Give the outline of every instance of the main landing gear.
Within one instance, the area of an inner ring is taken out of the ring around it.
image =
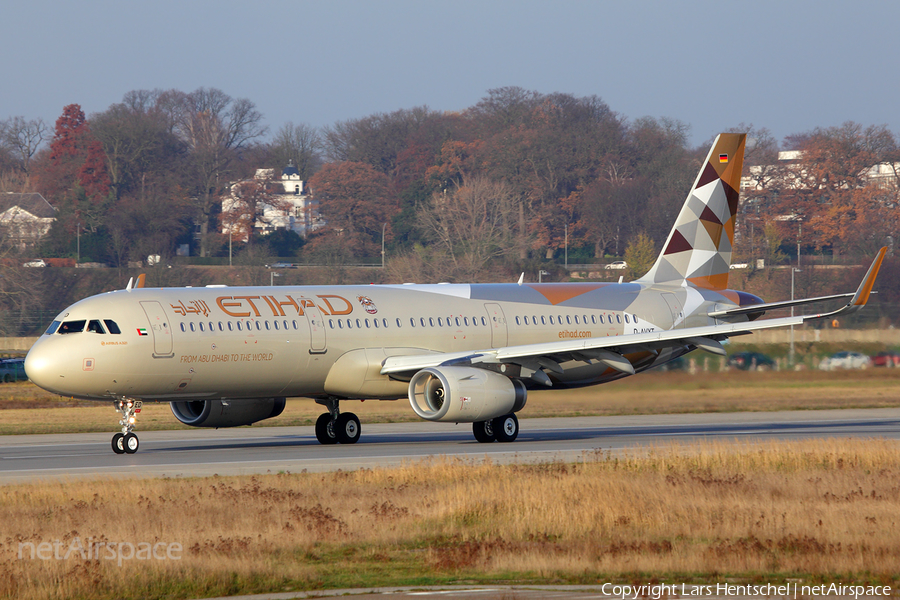
[[[518,420],[515,414],[509,414],[492,420],[477,422],[473,423],[473,432],[477,441],[481,443],[489,443],[494,441],[505,442],[512,442],[517,438],[519,430]]]
[[[315,430],[317,440],[322,444],[354,444],[359,440],[361,429],[360,421],[354,413],[340,413],[338,399],[330,398],[328,399],[317,399],[316,402],[325,406],[329,412],[321,414],[316,421]]]
[[[142,401],[124,399],[118,401],[115,406],[117,412],[123,415],[120,421],[123,430],[113,436],[111,445],[114,452],[118,454],[134,454],[139,449],[139,439],[133,431],[136,420],[135,415],[141,411],[142,405]]]

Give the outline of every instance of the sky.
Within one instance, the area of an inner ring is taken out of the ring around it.
[[[705,145],[717,132],[743,124],[767,128],[778,141],[791,134],[853,121],[866,125],[885,125],[900,136],[896,28],[900,18],[900,2],[831,0],[677,1],[395,0],[254,0],[186,0],[49,2],[1,0],[0,120],[15,116],[41,118],[52,126],[66,104],[79,103],[87,114],[103,111],[131,90],[211,87],[254,102],[272,133],[288,121],[321,127],[374,114],[425,105],[438,111],[461,111],[477,103],[491,89],[510,85],[544,93],[561,92],[580,97],[597,95],[627,121],[647,116],[677,119],[690,127],[690,144]]]

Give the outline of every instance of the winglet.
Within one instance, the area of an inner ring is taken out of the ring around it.
[[[887,251],[887,247],[882,247],[868,270],[856,293],[848,305],[860,307],[860,308],[866,304],[870,295],[883,260]]]
[[[887,247],[882,247],[876,256],[856,292],[848,304],[842,308],[832,312],[824,314],[812,315],[804,317],[804,321],[818,319],[835,317],[835,316],[851,314],[858,311],[866,305],[870,295],[882,263],[887,251]]]

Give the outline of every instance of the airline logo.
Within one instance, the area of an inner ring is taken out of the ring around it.
[[[719,154],[719,162],[722,163],[728,163],[728,154]]]
[[[148,333],[146,329],[144,328],[137,328],[137,332],[139,336],[148,336]]]
[[[377,308],[373,301],[369,297],[363,296],[358,296],[357,298],[361,305],[368,314],[377,314]]]

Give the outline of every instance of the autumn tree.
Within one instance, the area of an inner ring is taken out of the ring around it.
[[[222,203],[222,211],[220,218],[223,228],[232,232],[236,239],[246,241],[248,245],[253,246],[255,229],[260,226],[267,229],[273,229],[280,226],[285,227],[289,222],[292,204],[280,198],[273,181],[269,176],[243,181],[232,186],[230,197]]]
[[[309,240],[312,250],[325,243],[326,239],[341,238],[345,247],[358,256],[377,255],[380,251],[382,231],[390,238],[390,222],[398,209],[398,201],[391,189],[388,178],[366,163],[350,162],[326,163],[311,179],[309,183],[313,197],[319,204],[319,210],[327,225]]]

